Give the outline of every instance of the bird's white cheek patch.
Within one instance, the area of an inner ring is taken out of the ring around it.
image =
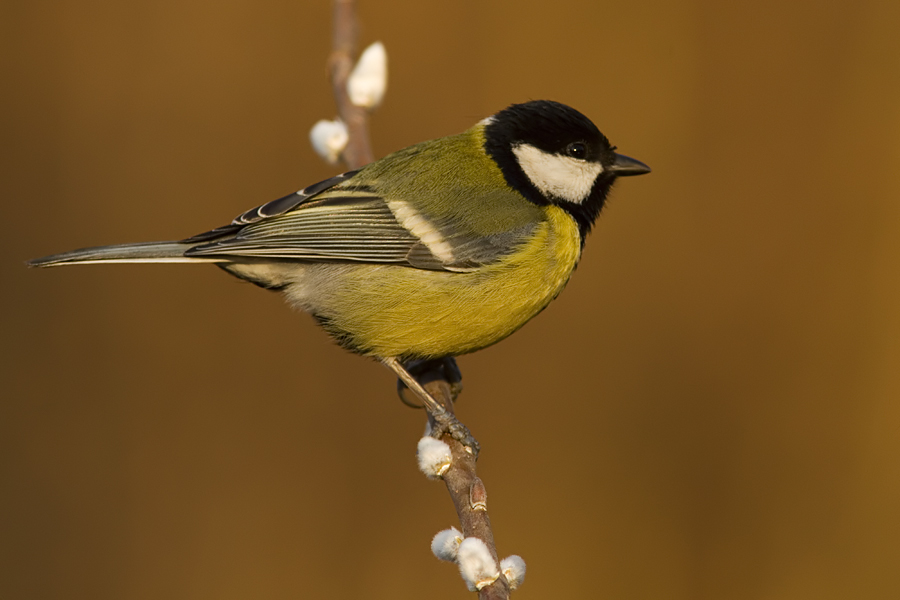
[[[596,179],[603,170],[601,164],[545,152],[529,144],[521,144],[514,147],[513,151],[522,169],[531,182],[545,195],[554,196],[573,203],[580,203],[587,199]]]

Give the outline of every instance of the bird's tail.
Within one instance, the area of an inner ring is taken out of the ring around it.
[[[195,244],[172,241],[164,241],[94,247],[74,250],[62,253],[31,260],[27,264],[33,267],[49,267],[76,264],[105,263],[160,263],[183,262],[227,262],[228,259],[220,257],[187,257],[183,254]]]

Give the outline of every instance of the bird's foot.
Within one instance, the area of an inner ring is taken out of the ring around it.
[[[402,365],[397,358],[383,358],[382,363],[393,371],[399,377],[398,392],[404,403],[418,408],[424,406],[429,413],[429,436],[439,439],[448,434],[463,445],[468,452],[477,458],[479,450],[479,444],[464,425],[453,415],[452,402],[461,390],[461,375],[455,361],[452,357],[442,359],[410,362]],[[450,404],[439,403],[423,386],[436,381],[444,381],[449,384]],[[404,395],[405,390],[424,404],[410,402],[410,397]]]
[[[464,447],[467,452],[471,454],[477,459],[480,449],[480,445],[466,426],[462,423],[452,414],[448,412],[436,416],[432,414],[429,422],[430,428],[429,435],[437,439],[441,439],[445,434],[449,434],[452,438],[460,443]]]

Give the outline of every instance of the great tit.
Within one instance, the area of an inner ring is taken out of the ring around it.
[[[383,361],[433,409],[433,401],[402,365],[410,360],[451,357],[476,351],[506,338],[538,313],[561,292],[579,260],[585,240],[616,178],[651,172],[645,164],[620,154],[588,118],[566,105],[551,101],[534,101],[510,106],[462,133],[410,146],[356,170],[330,178],[241,214],[229,224],[182,240],[106,246],[75,250],[30,261],[38,267],[91,263],[174,262],[213,263],[236,276],[268,289],[282,291],[291,304],[310,313],[339,344],[351,351]]]

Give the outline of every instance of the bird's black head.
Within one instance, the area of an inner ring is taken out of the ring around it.
[[[609,141],[590,120],[579,112],[561,103],[543,100],[511,105],[485,121],[485,150],[499,166],[508,184],[521,193],[530,201],[540,205],[555,204],[569,212],[579,224],[583,240],[599,214],[611,187],[617,177],[648,173],[651,169],[642,163],[616,153]]]

